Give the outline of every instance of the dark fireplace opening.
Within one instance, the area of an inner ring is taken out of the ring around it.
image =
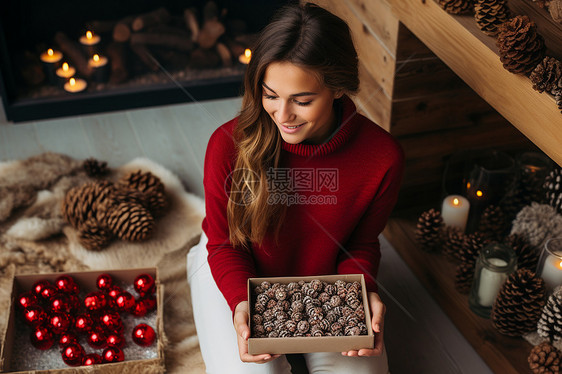
[[[0,89],[7,120],[15,122],[74,115],[237,96],[241,93],[246,58],[245,50],[250,48],[258,32],[267,24],[275,10],[291,0],[177,0],[173,1],[137,0],[80,2],[69,0],[46,1],[32,0],[3,0],[0,4]]]

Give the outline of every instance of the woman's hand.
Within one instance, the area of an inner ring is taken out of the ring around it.
[[[373,349],[367,349],[353,350],[346,352],[342,352],[342,355],[349,356],[380,356],[383,352],[383,341],[384,319],[386,308],[384,304],[377,293],[372,292],[368,292],[368,298],[370,309],[372,316],[371,324],[375,335],[375,343]]]
[[[248,354],[248,343],[247,341],[250,336],[250,329],[248,325],[249,313],[248,302],[246,301],[241,302],[235,307],[233,323],[236,332],[240,358],[242,362],[266,363],[280,356],[281,355],[272,355],[268,354],[252,355]]]

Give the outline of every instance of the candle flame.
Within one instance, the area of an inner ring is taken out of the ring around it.
[[[453,201],[453,205],[456,206],[460,205],[460,202],[458,198],[454,198]]]
[[[95,62],[99,62],[100,58],[98,54],[94,54],[92,58]]]
[[[47,53],[49,56],[53,56],[54,54],[54,53],[53,49],[49,48],[47,51]]]
[[[249,49],[245,49],[245,50],[244,54],[246,58],[250,59],[251,57],[251,50]]]
[[[62,70],[66,72],[67,71],[69,70],[69,66],[67,62],[64,62],[62,65]]]
[[[92,32],[88,30],[86,33],[86,38],[90,40],[93,38],[93,34]]]
[[[561,260],[559,264],[558,262],[558,266],[561,270],[562,268],[562,262]]]
[[[467,184],[467,189],[470,189],[471,185],[471,184],[469,181]]]
[[[76,83],[75,78],[70,78],[69,82],[70,86],[74,86]]]
[[[482,197],[483,196],[483,192],[481,190],[477,190],[476,193],[476,194],[478,197]]]

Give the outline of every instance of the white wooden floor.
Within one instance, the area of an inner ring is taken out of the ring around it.
[[[0,106],[0,161],[21,159],[47,151],[64,153],[76,158],[94,157],[108,162],[110,166],[118,166],[140,156],[149,158],[161,164],[178,175],[190,191],[203,196],[202,179],[205,148],[211,133],[219,126],[237,114],[241,101],[237,98],[198,103],[193,103],[32,122],[14,125],[7,123]],[[447,374],[452,373],[475,374],[492,373],[435,303],[389,244],[383,240],[383,258],[379,276],[381,295],[387,307],[385,338],[392,374]]]

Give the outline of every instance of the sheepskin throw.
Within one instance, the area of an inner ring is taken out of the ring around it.
[[[204,365],[200,353],[192,313],[189,290],[186,280],[186,254],[193,245],[197,243],[201,232],[201,223],[204,216],[204,203],[202,199],[185,191],[179,179],[165,168],[147,159],[140,158],[114,169],[108,167],[107,174],[91,176],[91,161],[76,160],[62,154],[46,153],[24,160],[0,162],[0,335],[1,340],[5,331],[9,309],[9,291],[4,286],[8,284],[13,274],[59,272],[146,267],[158,267],[160,281],[164,286],[164,316],[166,369],[168,373],[205,373]],[[61,208],[62,200],[69,189],[92,181],[96,178],[104,178],[114,183],[124,176],[139,170],[152,173],[164,184],[169,205],[165,213],[157,219],[152,234],[148,240],[140,242],[114,241],[106,248],[100,251],[90,251],[80,244],[77,231],[64,220]]]

